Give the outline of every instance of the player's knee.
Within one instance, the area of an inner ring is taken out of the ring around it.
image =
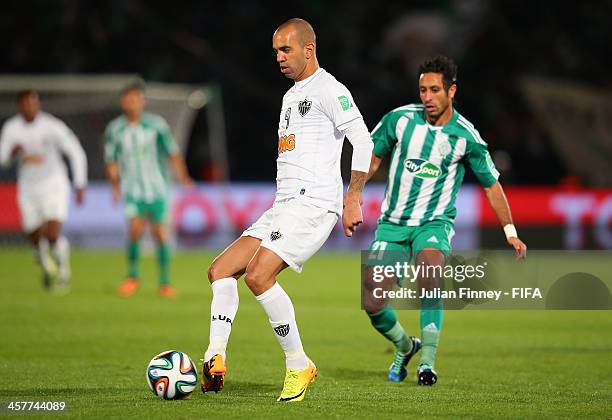
[[[214,262],[208,267],[207,274],[209,282],[211,283],[222,278],[219,274],[220,274],[220,270],[218,269],[217,264],[218,263]]]
[[[258,295],[261,291],[266,289],[266,284],[269,279],[264,274],[262,270],[257,267],[259,266],[256,265],[247,267],[246,273],[244,279],[246,284],[252,292]]]
[[[261,281],[261,277],[259,273],[256,269],[251,269],[250,266],[246,273],[244,279],[248,287],[252,289],[252,288],[257,286]]]
[[[167,232],[164,226],[162,225],[154,225],[153,229],[152,230],[153,237],[156,242],[160,244],[167,242]]]
[[[379,312],[383,310],[386,304],[384,301],[380,301],[379,299],[370,299],[364,298],[363,301],[363,308],[365,312],[369,315],[371,315]]]
[[[143,229],[139,228],[130,228],[128,234],[130,241],[139,241],[141,238],[143,233]]]
[[[60,235],[60,229],[54,226],[48,226],[45,233],[45,236],[50,243],[55,243],[58,239]]]
[[[163,244],[167,242],[167,237],[164,232],[154,232],[153,236],[156,243],[161,244]]]

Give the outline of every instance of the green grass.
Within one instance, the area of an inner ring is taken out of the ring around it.
[[[240,287],[241,302],[228,350],[229,373],[223,393],[203,395],[197,390],[190,399],[176,402],[160,400],[149,391],[145,381],[145,367],[152,356],[166,349],[178,349],[198,360],[207,344],[210,292],[205,273],[213,255],[193,253],[175,255],[171,275],[180,294],[175,300],[162,300],[156,293],[154,260],[146,256],[143,261],[143,288],[131,299],[119,299],[114,291],[124,272],[123,254],[79,251],[73,253],[74,285],[68,296],[56,296],[41,291],[38,271],[27,249],[0,249],[0,274],[2,281],[0,300],[0,370],[2,374],[0,400],[68,400],[68,416],[89,417],[179,418],[288,417],[314,418],[329,417],[380,418],[403,417],[580,417],[612,417],[612,311],[447,311],[437,363],[440,383],[430,388],[416,386],[413,363],[405,383],[387,383],[385,374],[392,357],[388,343],[373,330],[359,306],[359,255],[322,254],[310,260],[301,276],[289,271],[281,275],[281,282],[294,301],[304,347],[319,369],[319,377],[309,390],[305,402],[298,404],[276,404],[284,376],[283,356],[262,310],[243,283]],[[400,312],[405,329],[417,333],[418,312]]]

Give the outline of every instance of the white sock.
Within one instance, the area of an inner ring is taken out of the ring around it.
[[[215,280],[211,285],[213,296],[211,304],[211,315],[210,326],[209,345],[204,357],[206,362],[216,354],[221,354],[224,360],[226,356],[226,349],[232,326],[239,304],[239,298],[237,286],[237,280],[232,277]]]
[[[40,264],[44,272],[48,274],[53,270],[53,263],[49,254],[50,250],[49,244],[46,238],[42,237],[38,240],[38,245],[35,251],[35,257],[36,261]]]
[[[69,242],[65,236],[60,236],[55,243],[51,248],[51,253],[58,266],[60,279],[64,281],[69,280],[70,274],[70,263],[69,265],[70,247]]]
[[[270,289],[255,298],[262,304],[262,306],[268,315],[270,323],[283,350],[286,356],[286,367],[290,369],[297,370],[305,369],[308,365],[308,359],[303,349],[299,333],[295,319],[295,314],[293,305],[289,297],[279,283],[275,283]]]

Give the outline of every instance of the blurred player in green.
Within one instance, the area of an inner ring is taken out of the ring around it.
[[[511,212],[501,185],[498,181],[499,174],[492,161],[485,143],[473,125],[452,107],[456,91],[457,67],[451,59],[441,56],[422,63],[419,69],[419,90],[421,103],[402,106],[386,114],[372,132],[374,147],[369,177],[375,173],[384,157],[389,156],[391,160],[386,189],[375,239],[371,245],[370,262],[381,256],[381,251],[393,251],[408,258],[412,257],[417,265],[443,268],[450,253],[454,221],[456,214],[455,199],[462,182],[466,167],[470,168],[484,189],[487,198],[505,232],[508,244],[515,249],[519,259],[526,256],[526,245],[519,239],[512,221]],[[396,382],[403,381],[407,375],[406,366],[411,358],[421,349],[421,355],[417,371],[417,382],[421,385],[434,385],[437,381],[434,363],[442,326],[443,306],[441,299],[422,299],[421,304],[420,319],[421,339],[407,335],[398,320],[395,312],[385,299],[376,299],[371,292],[375,287],[391,288],[396,279],[388,278],[381,284],[375,284],[372,278],[365,278],[364,306],[374,328],[395,345],[397,351],[389,369],[388,380]],[[431,274],[435,270],[425,270],[431,277],[422,275],[417,278],[419,288],[429,290],[440,287],[440,279]]]
[[[118,202],[123,195],[128,226],[127,258],[129,266],[127,276],[118,289],[120,296],[129,297],[139,288],[139,276],[138,263],[140,252],[140,243],[146,220],[150,222],[151,232],[157,244],[157,258],[159,269],[160,294],[165,297],[171,297],[175,294],[174,290],[169,284],[169,265],[170,253],[167,224],[169,205],[169,183],[167,171],[167,162],[171,166],[181,184],[188,187],[193,183],[188,175],[184,161],[172,136],[168,124],[161,116],[144,111],[145,103],[144,89],[141,85],[133,84],[125,88],[121,94],[121,104],[124,114],[111,121],[106,128],[105,158],[107,176],[111,185],[113,201]]]

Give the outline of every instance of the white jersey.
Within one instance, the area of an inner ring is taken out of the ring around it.
[[[345,131],[351,122],[362,117],[347,88],[321,67],[311,76],[294,84],[284,96],[279,121],[278,133],[279,139],[277,165],[277,185],[276,202],[292,197],[300,197],[319,207],[341,214],[342,210],[343,186],[340,168],[340,161]],[[371,155],[367,151],[367,165]],[[367,141],[372,142],[367,134]]]
[[[9,165],[13,149],[17,146],[22,146],[24,155],[35,155],[43,159],[41,163],[25,163],[19,159],[18,164],[18,187],[21,194],[36,194],[51,191],[57,188],[63,188],[69,184],[66,166],[62,158],[62,153],[69,157],[75,188],[84,188],[87,182],[87,164],[85,154],[78,140],[71,130],[59,119],[45,112],[39,112],[32,122],[28,122],[19,114],[7,120],[3,127],[0,137],[0,164]]]

